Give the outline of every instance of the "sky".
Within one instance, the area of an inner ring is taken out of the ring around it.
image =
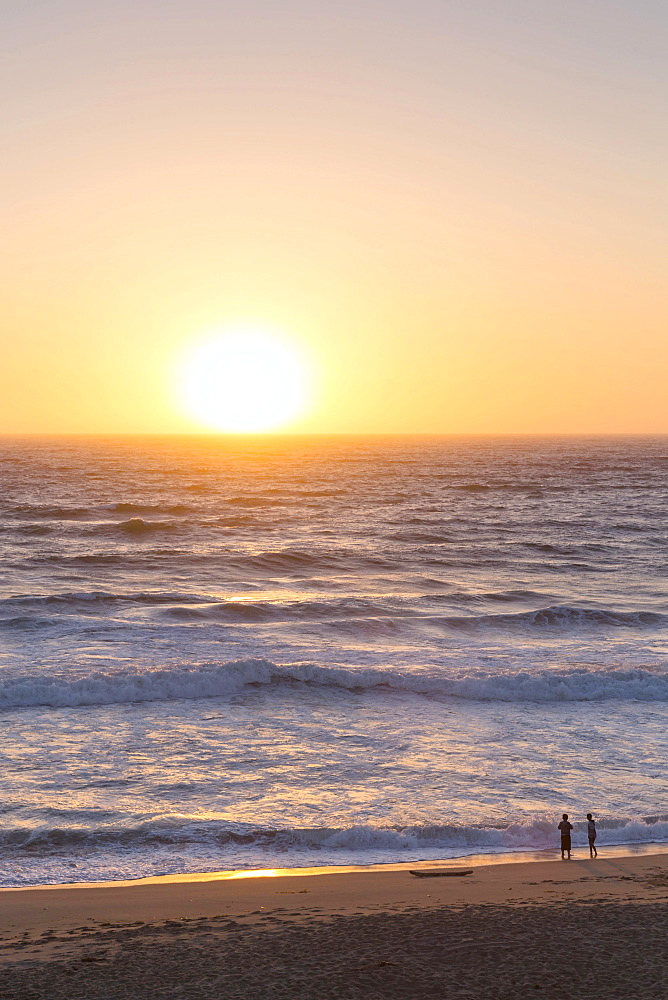
[[[182,373],[203,335],[240,325],[271,330],[300,357],[309,385],[308,402],[284,429],[311,433],[667,433],[666,130],[668,7],[656,0],[335,0],[243,0],[25,1],[2,8],[0,211],[2,218],[0,433],[189,432],[205,426],[183,403]]]

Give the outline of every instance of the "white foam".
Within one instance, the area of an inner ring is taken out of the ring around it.
[[[557,846],[558,836],[555,821],[542,820],[529,824],[513,824],[504,829],[470,826],[457,826],[411,827],[400,829],[384,828],[368,825],[357,826],[332,832],[315,841],[324,847],[356,850],[375,850],[379,849],[418,850],[422,848],[441,848],[447,850],[500,850],[511,851],[548,849]],[[668,819],[650,823],[643,819],[599,821],[597,846],[637,843],[663,842],[668,840]],[[573,845],[587,846],[587,823],[575,823]],[[310,839],[305,831],[304,839]]]
[[[352,690],[392,689],[430,697],[462,699],[472,701],[529,702],[570,702],[611,700],[668,701],[668,673],[643,669],[579,669],[462,676],[447,676],[435,670],[395,670],[376,667],[360,668],[303,663],[279,665],[266,659],[247,659],[215,664],[210,663],[158,669],[119,669],[84,674],[30,674],[4,678],[0,683],[0,708],[39,706],[60,707],[182,700],[233,696],[249,685],[268,685],[289,682]]]
[[[540,818],[530,823],[516,822],[504,828],[475,825],[445,825],[381,826],[373,824],[361,824],[340,828],[302,828],[284,829],[260,828],[244,824],[231,824],[217,820],[208,821],[182,814],[161,814],[143,817],[141,823],[69,828],[42,823],[32,828],[5,828],[0,835],[0,841],[6,846],[39,848],[46,847],[107,849],[114,846],[130,849],[146,845],[212,845],[224,852],[229,845],[238,851],[260,847],[284,852],[310,850],[330,850],[348,852],[416,851],[438,849],[455,852],[545,850],[558,846],[559,836],[555,818]],[[610,818],[597,820],[597,846],[668,842],[668,815],[655,818]],[[587,846],[587,822],[574,821],[573,842],[575,846]]]

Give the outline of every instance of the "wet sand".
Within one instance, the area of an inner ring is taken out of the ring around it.
[[[591,1000],[666,998],[668,989],[668,855],[654,855],[480,866],[463,878],[415,878],[405,870],[230,878],[205,876],[98,885],[0,891],[0,996],[5,1000],[149,998],[314,998],[482,998],[500,1000],[529,996],[560,998],[577,992]]]

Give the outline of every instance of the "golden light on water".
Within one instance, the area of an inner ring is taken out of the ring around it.
[[[183,405],[187,412],[205,427],[235,433],[249,433],[282,429],[302,413],[306,405],[308,384],[306,365],[295,347],[278,331],[248,326],[237,326],[216,331],[201,341],[187,354],[183,368],[180,387]]]

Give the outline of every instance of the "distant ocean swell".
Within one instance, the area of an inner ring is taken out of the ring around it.
[[[188,565],[193,566],[200,562],[213,562],[243,574],[276,575],[307,577],[315,573],[358,573],[365,570],[377,570],[396,571],[402,567],[391,556],[375,555],[340,550],[312,552],[295,549],[268,550],[250,554],[236,553],[221,554],[207,552],[193,553],[191,539],[187,537],[182,540],[188,547],[186,551],[178,548],[148,549],[143,548],[140,554],[135,553],[135,564],[139,565],[148,557],[160,556],[165,557],[185,556]],[[132,561],[131,555],[107,550],[82,554],[54,553],[34,554],[23,565],[102,565],[119,560]],[[172,525],[157,522],[147,522],[140,519],[132,519],[112,528],[113,533],[135,538],[152,538],[156,534],[172,531]]]
[[[0,707],[7,709],[34,706],[61,707],[183,700],[233,696],[249,685],[309,684],[348,690],[392,689],[429,697],[498,702],[576,702],[618,700],[668,702],[668,673],[641,669],[577,669],[447,677],[432,670],[395,671],[381,668],[357,668],[300,663],[280,665],[265,659],[242,660],[158,669],[99,671],[82,676],[43,674],[30,674],[0,680]]]
[[[442,614],[428,608],[429,603],[437,604],[450,603],[454,608],[487,603],[534,603],[541,595],[530,592],[507,592],[474,594],[458,593],[429,595],[420,598],[420,607],[397,598],[368,600],[362,597],[340,597],[329,600],[255,601],[221,601],[205,594],[157,592],[117,594],[102,591],[13,597],[0,600],[0,625],[16,620],[31,611],[60,615],[90,614],[124,606],[162,607],[167,617],[235,622],[292,621],[311,621],[327,623],[328,618],[409,620],[455,630],[501,629],[505,632],[515,630],[522,632],[549,629],[572,631],[611,629],[668,629],[668,613],[653,611],[619,611],[612,608],[553,605],[515,612],[482,614]],[[267,563],[273,553],[247,557],[248,561]],[[299,562],[301,555],[292,552],[289,560]],[[123,560],[123,556],[108,557]]]
[[[515,823],[505,827],[438,825],[401,827],[395,826],[353,825],[347,828],[275,829],[239,825],[232,826],[219,821],[204,821],[185,816],[174,815],[151,818],[132,826],[76,827],[48,826],[6,828],[0,832],[0,845],[36,851],[72,847],[99,849],[113,847],[130,849],[143,846],[205,844],[222,848],[226,846],[261,848],[284,852],[292,850],[391,851],[430,849],[481,851],[541,850],[554,848],[557,839],[556,820],[540,819],[532,823]],[[640,843],[660,843],[668,841],[668,816],[597,820],[598,846]],[[587,844],[587,821],[574,823],[573,843],[579,847]]]

